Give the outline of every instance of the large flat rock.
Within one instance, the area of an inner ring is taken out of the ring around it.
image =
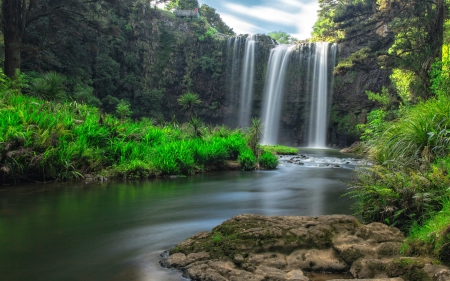
[[[184,276],[193,280],[212,281],[292,280],[305,281],[310,280],[303,272],[342,272],[351,273],[353,277],[373,281],[401,281],[402,275],[411,279],[411,276],[418,276],[418,281],[431,280],[438,270],[443,281],[446,274],[446,268],[434,268],[426,267],[428,262],[416,259],[400,258],[399,253],[400,246],[404,238],[403,234],[396,228],[377,223],[362,225],[355,217],[346,215],[331,215],[315,217],[286,216],[238,215],[207,232],[201,232],[191,237],[172,248],[166,257],[161,261],[161,265],[170,268],[176,268],[182,271]]]

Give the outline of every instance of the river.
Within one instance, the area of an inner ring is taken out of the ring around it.
[[[347,187],[344,182],[350,180],[353,167],[357,161],[334,150],[323,150],[301,149],[300,153],[306,155],[309,159],[302,159],[302,165],[290,163],[291,156],[282,158],[278,169],[270,171],[229,171],[174,178],[168,178],[145,181],[94,183],[71,183],[37,184],[14,187],[0,188],[0,281],[104,280],[159,281],[183,281],[180,272],[161,268],[158,263],[161,253],[195,233],[210,229],[235,215],[249,213],[268,215],[300,215],[315,216],[325,214],[351,214],[349,198],[341,198]]]

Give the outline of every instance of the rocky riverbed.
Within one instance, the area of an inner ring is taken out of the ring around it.
[[[338,279],[345,280],[365,279],[399,281],[450,281],[450,270],[432,260],[424,258],[400,257],[400,247],[404,237],[400,230],[380,223],[360,224],[355,217],[346,215],[331,215],[315,217],[285,216],[239,215],[228,220],[208,232],[201,232],[180,243],[164,254],[163,258],[160,262],[162,266],[181,270],[186,278],[203,281],[266,281],[270,280],[277,281],[289,280],[310,281],[307,272],[348,273],[352,279]]]

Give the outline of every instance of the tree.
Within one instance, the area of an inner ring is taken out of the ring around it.
[[[281,31],[273,31],[268,34],[271,38],[277,41],[278,43],[283,44],[292,44],[294,43],[299,40],[293,37],[289,34],[285,32]]]
[[[319,18],[314,27],[313,35],[320,39],[328,39],[333,36],[335,41],[348,41],[363,37],[368,38],[367,47],[370,51],[365,53],[370,56],[378,56],[378,63],[387,68],[396,68],[410,71],[414,73],[421,86],[419,94],[426,98],[431,94],[430,87],[430,73],[432,64],[436,60],[440,60],[443,41],[445,12],[449,6],[446,0],[432,0],[428,1],[418,0],[344,0],[340,1],[330,0],[318,0],[321,8],[318,14]],[[368,57],[362,56],[360,62]]]
[[[249,129],[248,130],[248,144],[256,157],[257,157],[258,160],[260,155],[259,144],[263,131],[263,124],[259,118],[252,118],[252,123]]]
[[[182,110],[188,110],[188,114],[191,119],[192,119],[192,115],[194,108],[195,107],[200,104],[201,104],[201,101],[198,95],[198,94],[188,91],[188,92],[184,94],[179,97],[178,102],[182,107]]]
[[[120,117],[121,120],[125,120],[124,119],[129,117],[133,113],[130,107],[130,104],[127,102],[123,100],[122,100],[117,104],[116,108],[116,112]]]
[[[94,13],[99,13],[107,9],[104,6],[116,0],[103,1],[99,0],[84,1],[78,0],[2,0],[1,22],[4,38],[5,51],[4,66],[4,71],[7,76],[14,77],[17,69],[20,69],[21,63],[41,52],[42,42],[35,42],[35,44],[24,44],[23,40],[26,33],[35,26],[44,22],[53,23],[53,26],[47,26],[50,28],[54,28],[59,25],[64,25],[76,29],[81,24],[92,28],[101,29],[95,17],[90,16]],[[57,30],[47,31],[45,36],[59,36]]]
[[[202,4],[200,10],[200,15],[206,19],[210,25],[220,32],[224,34],[231,35],[235,35],[235,33],[232,28],[231,28],[224,22],[223,21],[219,14],[216,13],[216,9],[213,8],[205,4]]]
[[[170,10],[178,7],[179,10],[191,10],[195,9],[199,7],[199,4],[197,0],[169,0],[171,1],[167,4],[166,8]]]
[[[430,86],[430,76],[432,65],[436,60],[441,61],[444,32],[444,11],[448,9],[447,4],[444,0],[425,1],[415,0],[384,0],[378,2],[379,4],[377,15],[379,19],[389,23],[388,26],[389,30],[395,34],[395,41],[387,53],[382,56],[381,62],[384,66],[400,68],[414,72],[417,78],[422,84],[422,94],[424,98],[428,97],[431,93]]]

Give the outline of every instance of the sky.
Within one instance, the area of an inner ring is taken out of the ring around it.
[[[205,4],[216,9],[216,13],[218,13],[226,24],[232,28],[238,34],[258,34],[262,33],[266,34],[273,31],[283,31],[298,39],[306,39],[311,37],[312,27],[317,18],[317,11],[319,8],[318,0],[219,0],[199,0],[199,4]]]

